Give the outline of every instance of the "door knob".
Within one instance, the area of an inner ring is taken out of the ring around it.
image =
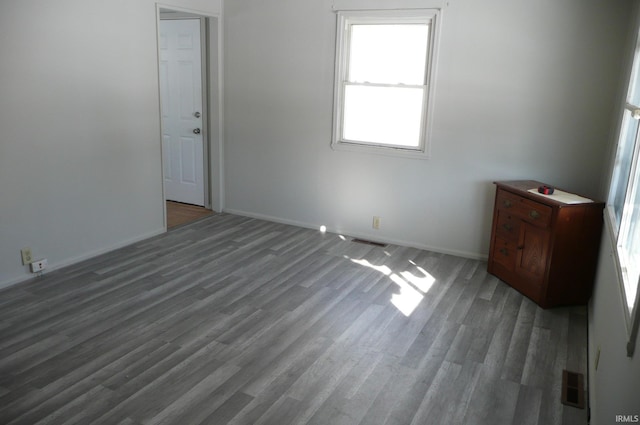
[[[195,112],[193,115],[197,118],[200,118],[201,117],[201,113],[199,112]]]
[[[193,131],[194,134],[200,134],[201,132],[200,128],[195,128]]]

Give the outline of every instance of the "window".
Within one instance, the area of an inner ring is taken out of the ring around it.
[[[638,306],[640,279],[640,145],[639,137],[640,111],[640,44],[637,44],[634,57],[632,70],[629,81],[628,91],[621,118],[621,124],[615,160],[609,193],[608,208],[608,220],[615,238],[615,252],[622,289],[624,305],[627,310],[629,336],[628,355],[633,353],[633,342],[638,329]]]
[[[351,11],[338,13],[338,22],[334,117],[333,148],[340,148],[386,152],[414,156],[426,156],[428,152],[427,146],[428,120],[431,100],[435,37],[434,27],[437,14],[436,10],[423,10],[395,11]]]

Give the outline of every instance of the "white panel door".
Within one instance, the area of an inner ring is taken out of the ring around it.
[[[162,139],[165,198],[169,200],[204,206],[205,201],[204,168],[204,152],[202,126],[202,81],[200,31],[200,19],[181,19],[179,20],[160,20],[160,84],[163,134]]]

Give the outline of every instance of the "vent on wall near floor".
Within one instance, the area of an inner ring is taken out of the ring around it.
[[[561,400],[563,404],[579,408],[583,410],[585,406],[584,389],[584,374],[563,370],[562,388],[562,398]]]
[[[364,239],[355,238],[351,241],[354,242],[364,244],[371,245],[379,247],[387,247],[387,244],[383,243],[366,240]]]

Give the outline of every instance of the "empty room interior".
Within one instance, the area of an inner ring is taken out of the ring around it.
[[[201,0],[55,0],[1,0],[0,9],[0,424],[596,424],[640,422],[640,265],[640,38],[640,0],[321,0],[315,1]]]

